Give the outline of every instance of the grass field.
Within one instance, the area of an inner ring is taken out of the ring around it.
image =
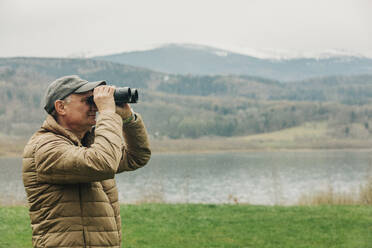
[[[124,238],[122,247],[132,248],[145,247],[175,247],[179,248],[188,247],[239,247],[296,248],[307,247],[368,248],[372,247],[372,206],[330,206],[292,207],[236,205],[158,204],[143,204],[141,205],[121,205]],[[26,207],[18,206],[14,207],[0,207],[0,247],[12,247],[16,248],[31,247],[31,231]]]
[[[196,139],[158,139],[150,141],[154,152],[197,152],[240,151],[263,150],[273,150],[324,149],[370,149],[372,146],[372,140],[350,136],[351,137],[340,137],[336,138],[330,135],[327,122],[315,122],[313,123],[305,123],[300,126],[289,128],[274,132],[234,137],[204,137]]]

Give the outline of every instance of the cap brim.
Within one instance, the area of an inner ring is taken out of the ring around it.
[[[106,85],[106,82],[104,81],[97,81],[95,82],[89,82],[79,88],[75,91],[73,92],[76,93],[82,93],[92,90],[98,86],[101,85]]]

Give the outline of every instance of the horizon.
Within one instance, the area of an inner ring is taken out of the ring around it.
[[[362,54],[354,53],[350,51],[331,49],[325,50],[322,52],[316,53],[318,52],[300,51],[291,52],[289,51],[271,51],[263,49],[259,50],[249,49],[244,49],[247,51],[238,51],[238,49],[230,48],[232,49],[211,46],[203,44],[183,43],[166,43],[145,47],[141,49],[135,49],[123,51],[120,51],[102,54],[84,53],[77,53],[64,56],[8,56],[6,57],[0,56],[0,58],[38,58],[83,59],[93,59],[97,57],[115,55],[129,53],[141,52],[145,52],[163,48],[172,46],[176,46],[182,48],[188,48],[196,50],[211,49],[215,50],[215,53],[219,52],[223,52],[237,54],[256,58],[266,60],[283,60],[306,59],[325,59],[343,57],[350,57],[372,59],[372,56],[367,56]],[[218,56],[226,56],[215,54]]]

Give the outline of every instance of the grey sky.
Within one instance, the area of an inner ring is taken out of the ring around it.
[[[127,51],[146,49],[166,43],[190,43],[208,45],[230,50],[254,55],[265,56],[278,54],[283,55],[309,55],[336,50],[372,57],[372,0],[159,0],[153,1],[147,0],[0,0],[0,57],[19,56],[42,56],[61,57],[85,55],[97,55]]]

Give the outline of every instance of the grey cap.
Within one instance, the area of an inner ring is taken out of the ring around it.
[[[62,100],[71,94],[76,93],[81,93],[89,91],[100,85],[106,85],[106,81],[101,81],[89,82],[86,80],[82,79],[78,76],[74,75],[69,76],[65,76],[57,79],[48,86],[45,98],[45,105],[44,109],[50,114],[54,108],[54,104],[56,100]]]

